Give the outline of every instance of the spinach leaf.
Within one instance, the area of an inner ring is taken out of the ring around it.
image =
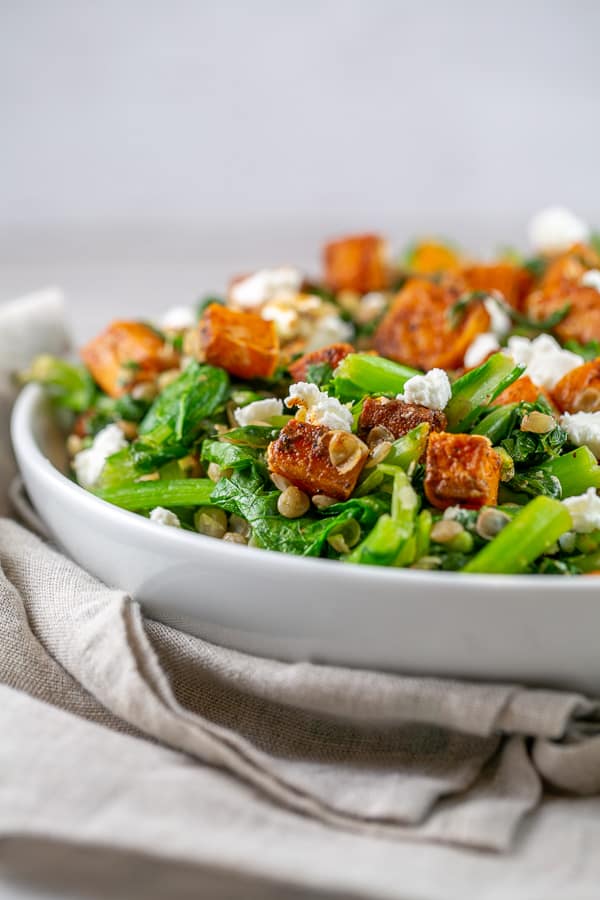
[[[543,495],[557,499],[561,499],[562,495],[562,489],[561,484],[557,477],[552,475],[548,472],[538,469],[531,469],[520,473],[516,474],[513,479],[509,482],[508,487],[513,490],[533,496]]]
[[[236,469],[247,468],[255,464],[259,459],[261,452],[259,449],[246,446],[242,446],[217,440],[207,440],[203,441],[201,459],[202,463],[215,463],[224,469]]]
[[[296,519],[288,519],[280,515],[277,509],[278,491],[266,489],[261,478],[256,471],[251,469],[244,471],[234,471],[230,478],[222,478],[216,485],[211,496],[212,503],[230,513],[235,513],[248,521],[252,528],[253,541],[258,547],[305,556],[319,556],[330,533],[353,517],[353,509],[347,509],[334,516],[320,518],[307,516]]]
[[[225,370],[212,366],[191,362],[179,376],[161,392],[152,405],[140,425],[140,434],[153,441],[152,435],[168,429],[169,439],[188,446],[197,435],[203,420],[214,414],[226,399],[230,380]]]
[[[307,368],[306,382],[313,383],[321,388],[325,388],[331,381],[333,377],[333,368],[326,362],[322,362],[309,365]]]

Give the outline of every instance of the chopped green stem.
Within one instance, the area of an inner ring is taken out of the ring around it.
[[[388,566],[393,564],[407,538],[406,531],[395,522],[390,515],[385,514],[380,517],[372,530],[360,544],[349,554],[344,559],[349,562],[375,565]]]
[[[430,428],[429,423],[423,423],[418,426],[392,443],[392,447],[385,459],[385,463],[389,465],[399,466],[407,470],[411,463],[418,461],[425,451]]]
[[[215,486],[211,480],[206,478],[196,479],[178,479],[142,482],[107,489],[97,492],[97,496],[106,501],[120,507],[135,511],[152,509],[157,506],[171,507],[186,506],[204,506],[211,505],[211,494]]]
[[[501,405],[496,407],[481,420],[478,425],[471,430],[472,434],[480,435],[488,437],[492,444],[497,444],[509,434],[514,425],[515,411],[519,408],[519,403],[511,403],[513,404]]]
[[[585,445],[570,452],[541,464],[538,468],[556,477],[560,481],[562,489],[562,498],[576,496],[583,493],[590,487],[600,488],[600,468],[593,453]]]
[[[496,537],[487,544],[468,562],[463,571],[471,573],[491,573],[500,574],[523,573],[537,558],[551,547],[561,535],[572,527],[571,517],[565,506],[559,501],[543,496],[539,496],[526,505]]]
[[[407,380],[415,375],[420,374],[418,371],[385,358],[364,353],[354,353],[347,356],[342,360],[337,368],[332,382],[337,396],[343,401],[353,400],[361,398],[366,394],[396,394],[402,391]]]
[[[452,387],[452,397],[445,410],[449,431],[460,432],[467,429],[479,407],[489,405],[502,391],[516,380],[525,371],[523,366],[515,365],[513,360],[505,354],[496,353],[480,366],[455,381]]]

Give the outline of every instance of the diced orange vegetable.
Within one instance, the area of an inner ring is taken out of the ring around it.
[[[563,412],[592,412],[600,410],[600,357],[568,372],[554,387],[552,394],[556,406]]]
[[[514,382],[508,387],[493,401],[492,405],[504,405],[519,402],[535,402],[541,394],[547,396],[545,391],[537,387],[528,375],[523,375]]]
[[[508,263],[493,263],[491,264],[479,264],[467,266],[461,270],[461,274],[470,290],[477,291],[491,291],[495,290],[501,292],[507,303],[517,309],[521,309],[525,297],[532,287],[533,279],[530,273],[522,267]]]
[[[431,430],[442,431],[447,427],[447,419],[443,412],[432,410],[421,405],[406,403],[400,400],[367,397],[364,401],[362,410],[359,418],[358,429],[359,436],[366,438],[371,429],[377,426],[383,426],[397,439],[422,423],[426,423],[430,426]]]
[[[411,249],[407,263],[407,269],[412,273],[420,275],[436,274],[442,272],[456,272],[461,264],[460,256],[454,249],[438,241],[432,240],[425,240],[418,243]]]
[[[576,244],[551,260],[540,282],[543,288],[559,285],[566,280],[577,284],[588,269],[600,267],[600,257],[594,249],[584,244]]]
[[[380,290],[386,287],[388,279],[387,245],[381,237],[373,234],[350,236],[330,242],[323,248],[324,277],[327,284],[333,291],[349,290],[361,293]]]
[[[256,314],[233,310],[218,304],[211,304],[205,311],[199,326],[199,348],[198,355],[208,363],[225,369],[232,374],[244,379],[272,377],[277,367],[279,358],[279,342],[275,326],[272,321],[266,321]]]
[[[292,377],[295,382],[305,381],[307,377],[309,367],[325,363],[333,369],[349,354],[354,352],[352,345],[345,343],[336,343],[320,349],[307,353],[289,365],[288,369]]]
[[[526,302],[527,313],[533,320],[542,320],[564,307],[569,307],[569,311],[553,330],[561,341],[575,340],[583,344],[600,339],[600,293],[593,287],[565,280],[557,284],[531,293]]]
[[[466,307],[457,325],[453,326],[450,313],[452,307],[464,290],[464,286],[435,284],[424,279],[411,279],[399,293],[378,328],[374,338],[374,345],[380,354],[405,364],[426,370],[436,367],[451,369],[459,368],[462,364],[466,350],[477,335],[488,330],[490,318],[482,303],[475,303]]]
[[[151,381],[161,372],[179,365],[179,356],[163,338],[149,326],[139,322],[115,321],[103,332],[83,347],[80,354],[83,361],[100,387],[112,397],[118,397],[130,391],[133,386],[142,382]]]
[[[469,508],[479,508],[485,505],[496,505],[500,478],[501,460],[487,437],[474,435],[442,433],[432,432],[429,438],[426,459],[426,473],[424,483],[425,494],[432,505],[441,509],[454,505],[459,505]]]
[[[283,476],[310,496],[321,494],[341,500],[347,499],[353,491],[359,476],[367,460],[368,448],[355,435],[305,423],[293,419],[282,430],[278,438],[269,445],[267,453],[269,467],[272,472]]]

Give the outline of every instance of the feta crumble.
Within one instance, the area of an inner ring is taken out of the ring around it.
[[[498,338],[503,338],[511,331],[512,325],[512,321],[510,316],[507,311],[505,302],[497,297],[489,296],[483,300],[483,304],[490,317],[490,332]]]
[[[235,283],[230,290],[230,298],[232,302],[243,308],[253,308],[259,306],[267,301],[281,297],[291,297],[300,291],[303,279],[301,272],[293,267],[264,268]]]
[[[600,270],[596,269],[590,269],[584,273],[580,280],[580,284],[583,286],[592,287],[599,291],[600,291]]]
[[[233,415],[236,422],[240,427],[263,423],[268,420],[273,416],[281,415],[283,412],[283,403],[281,399],[273,398],[268,398],[252,402],[243,407],[239,407],[234,410]]]
[[[354,330],[351,324],[345,321],[337,314],[326,314],[317,320],[315,328],[306,345],[305,352],[312,352],[335,343],[351,341],[354,335]]]
[[[495,334],[491,332],[488,332],[477,335],[466,351],[464,358],[464,366],[467,368],[473,368],[481,364],[490,354],[499,350],[500,346],[499,342]]]
[[[181,524],[178,516],[168,509],[161,507],[155,507],[150,513],[149,519],[153,522],[166,526],[180,528]]]
[[[525,374],[529,376],[537,387],[551,389],[571,370],[584,364],[584,359],[579,355],[563,349],[553,337],[547,334],[542,334],[532,340],[517,335],[510,338],[505,352],[518,364],[522,364],[526,366]]]
[[[180,305],[169,308],[163,315],[159,322],[159,328],[167,330],[183,330],[191,328],[196,325],[196,313],[193,307]]]
[[[553,206],[538,212],[530,221],[528,231],[530,243],[537,252],[544,253],[557,253],[567,250],[572,245],[589,240],[590,230],[586,223],[566,208],[559,206]]]
[[[316,385],[304,382],[299,382],[292,385],[288,396],[285,401],[286,407],[299,406],[305,410],[305,422],[314,425],[322,425],[331,429],[350,432],[352,430],[353,418],[352,414],[348,408],[342,404],[335,398],[329,397],[325,392],[321,392]]]
[[[594,487],[590,487],[584,494],[577,496],[567,498],[561,502],[568,510],[571,515],[573,522],[573,530],[578,533],[589,533],[600,527],[600,500]]]
[[[443,410],[447,405],[451,397],[451,387],[446,371],[435,367],[424,375],[418,375],[408,379],[404,386],[404,393],[397,395],[397,399],[407,403],[414,403],[435,410]]]
[[[565,413],[560,417],[559,423],[565,430],[572,444],[579,446],[585,445],[592,451],[597,458],[600,458],[600,411],[595,412],[578,412],[573,414]]]
[[[73,466],[78,483],[85,488],[92,488],[97,484],[107,459],[114,454],[129,445],[118,425],[110,424],[100,431],[95,437],[91,446],[77,453],[73,460]]]

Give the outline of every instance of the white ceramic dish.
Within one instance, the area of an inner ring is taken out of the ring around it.
[[[125,589],[140,601],[148,615],[184,630],[239,649],[286,660],[308,660],[413,673],[520,681],[600,692],[600,581],[594,578],[564,578],[553,576],[472,576],[351,566],[328,560],[306,559],[234,545],[159,525],[112,506],[85,491],[64,476],[65,454],[62,437],[40,388],[30,385],[20,394],[12,419],[13,444],[27,490],[38,512],[55,539],[74,560],[108,584]]]

